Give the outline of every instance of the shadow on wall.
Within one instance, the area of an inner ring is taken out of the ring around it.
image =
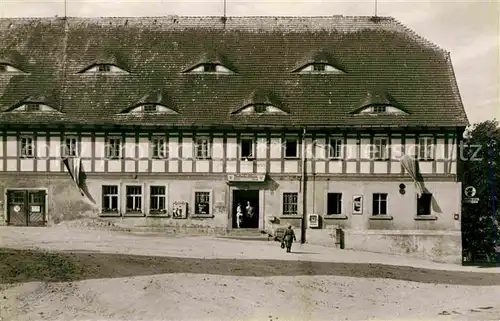
[[[462,285],[477,285],[485,286],[500,285],[500,277],[495,273],[463,272],[425,269],[406,266],[393,266],[380,264],[328,262],[313,262],[276,260],[236,259],[205,259],[178,257],[162,257],[85,252],[50,252],[31,250],[0,249],[0,282],[4,284],[37,281],[59,282],[101,278],[113,278],[137,276],[179,273],[206,274],[248,277],[316,275],[331,276],[345,276],[361,278],[383,278],[428,283]]]

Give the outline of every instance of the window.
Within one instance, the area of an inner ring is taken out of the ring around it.
[[[241,142],[241,158],[253,158],[253,151],[254,143],[253,139],[242,139]]]
[[[104,213],[117,213],[118,211],[118,186],[114,185],[105,185],[103,186],[102,187],[102,199],[101,212]]]
[[[209,215],[210,213],[210,192],[195,192],[195,214],[198,215]]]
[[[328,146],[329,150],[327,156],[328,154],[329,158],[338,159],[342,158],[343,152],[342,153],[343,145],[343,141],[344,140],[335,138],[330,140],[330,145]]]
[[[283,193],[283,215],[297,215],[298,213],[298,193]]]
[[[373,202],[372,215],[386,215],[387,213],[387,194],[383,193],[374,193],[373,196]]]
[[[111,67],[110,65],[102,64],[97,66],[97,71],[102,72],[109,72],[111,71]]]
[[[166,187],[164,186],[150,186],[150,211],[149,209],[150,214],[166,214],[167,212],[166,197]]]
[[[126,186],[126,212],[129,213],[142,213],[142,186]]]
[[[374,106],[373,107],[373,112],[376,113],[382,113],[386,112],[387,109],[386,106],[382,105],[376,105]]]
[[[156,112],[157,110],[157,106],[152,104],[147,104],[143,105],[143,111],[146,112]]]
[[[335,66],[325,63],[310,63],[295,70],[294,72],[307,73],[315,73],[313,72],[322,73],[328,73],[337,74],[344,73],[344,71],[335,67]]]
[[[372,159],[380,160],[384,160],[388,159],[388,140],[384,138],[375,138],[373,142],[374,142],[371,152],[372,156]]]
[[[106,147],[106,154],[107,158],[113,159],[114,158],[120,158],[121,156],[121,140],[118,138],[108,138],[108,143]]]
[[[431,210],[432,194],[430,193],[423,193],[418,197],[417,202],[417,215],[431,215]]]
[[[297,139],[286,139],[285,142],[285,157],[288,158],[293,158],[298,157],[298,152],[297,148],[298,142],[297,144]]]
[[[216,65],[214,64],[205,64],[204,67],[204,72],[216,72]]]
[[[209,144],[209,139],[205,138],[197,138],[196,143],[196,158],[199,159],[206,159],[210,158],[210,154],[209,149],[210,151]]]
[[[0,64],[0,73],[6,73],[7,71],[7,66],[3,64]]]
[[[327,196],[327,215],[335,215],[342,214],[342,194],[340,193],[328,193]]]
[[[20,150],[21,157],[34,157],[34,145],[33,138],[31,137],[21,137],[21,152]]]
[[[1,63],[0,64],[0,73],[23,73],[22,71],[15,67],[9,64]]]
[[[25,104],[26,108],[26,111],[29,112],[33,112],[40,111],[41,109],[41,105],[37,103],[27,103]]]
[[[434,139],[431,137],[421,137],[419,140],[419,159],[424,160],[432,160],[434,156]]]
[[[323,64],[314,64],[313,67],[313,71],[325,71],[325,65]]]
[[[152,140],[152,144],[153,158],[158,159],[162,159],[167,157],[167,150],[166,146],[165,139],[161,138],[153,138]]]
[[[265,113],[267,110],[267,106],[264,104],[255,104],[254,107],[255,112],[258,113]]]
[[[77,156],[78,155],[77,148],[77,138],[66,138],[65,141],[65,146],[64,155],[67,157]]]

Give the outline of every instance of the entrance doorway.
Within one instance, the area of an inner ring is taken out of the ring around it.
[[[238,204],[242,204],[241,205],[243,216],[242,224],[240,224],[240,228],[246,228],[255,229],[259,228],[259,190],[233,190],[233,199],[232,214],[233,222],[232,227],[237,229],[237,216],[236,218],[237,208]],[[248,202],[251,207],[250,211],[247,210]],[[253,216],[252,214],[247,212],[253,212]]]
[[[45,198],[46,194],[44,190],[7,190],[7,224],[17,226],[42,226],[46,224],[45,209]]]

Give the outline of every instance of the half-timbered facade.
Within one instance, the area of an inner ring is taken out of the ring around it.
[[[244,216],[243,228],[270,231],[289,223],[300,228],[306,222],[306,240],[334,245],[338,230],[343,229],[345,247],[382,251],[412,253],[446,261],[461,260],[460,223],[461,184],[456,180],[460,141],[467,122],[448,54],[393,19],[376,17],[265,18],[167,17],[161,18],[37,19],[1,19],[0,84],[0,168],[3,223],[13,225],[42,225],[84,217],[104,217],[130,225],[149,226],[203,227],[225,231],[236,228],[236,206],[252,207],[253,216]]]

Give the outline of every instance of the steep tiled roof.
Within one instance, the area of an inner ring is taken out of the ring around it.
[[[182,17],[171,16],[158,18],[84,18],[0,19],[0,38],[4,48],[18,54],[17,61],[24,61],[27,75],[0,74],[0,111],[6,111],[25,97],[40,95],[57,98],[51,101],[62,114],[0,113],[0,124],[21,123],[152,125],[222,125],[303,126],[312,125],[339,126],[351,125],[368,126],[464,126],[468,124],[458,91],[448,53],[422,38],[392,18],[350,17],[235,17],[223,22],[220,17]],[[354,115],[350,113],[374,86],[391,95],[409,114],[372,116]],[[265,92],[273,92],[288,114],[264,116],[246,115],[237,117],[230,115],[255,93],[256,88]],[[177,114],[127,115],[119,114],[153,90],[163,90],[174,101]],[[309,74],[293,73],[299,63],[322,57],[342,65],[346,72],[342,74],[313,73]],[[230,64],[235,74],[199,73],[185,73],[186,68],[202,62]],[[121,74],[78,73],[95,63],[113,63],[130,73]]]

